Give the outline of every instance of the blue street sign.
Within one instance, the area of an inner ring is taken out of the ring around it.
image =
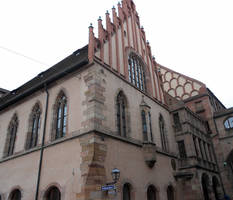
[[[101,189],[102,191],[115,190],[115,185],[103,185],[105,186],[101,186]]]

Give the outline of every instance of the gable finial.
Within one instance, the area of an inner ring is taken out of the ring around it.
[[[91,22],[89,28],[93,28],[93,24]]]

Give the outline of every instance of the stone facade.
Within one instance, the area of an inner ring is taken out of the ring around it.
[[[149,43],[146,39],[145,31],[141,27],[135,5],[132,0],[123,0],[118,6],[118,12],[113,8],[113,21],[111,21],[110,14],[106,12],[106,30],[102,24],[102,19],[98,19],[98,37],[95,37],[93,25],[89,27],[89,45],[78,50],[57,64],[14,91],[6,93],[0,98],[0,196],[3,200],[22,199],[100,200],[121,199],[200,200],[221,199],[225,193],[232,196],[232,129],[226,130],[224,126],[225,120],[232,116],[231,110],[227,110],[203,83],[173,71],[156,63],[152,55]],[[119,180],[113,181],[111,173],[116,167],[120,172]],[[116,188],[106,192],[101,186],[112,185]],[[34,114],[39,107],[39,113]]]

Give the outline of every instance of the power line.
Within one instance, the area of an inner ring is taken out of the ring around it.
[[[47,66],[49,66],[49,65],[45,63],[31,57],[27,56],[23,54],[10,49],[2,46],[0,46],[0,48],[11,53],[25,58],[34,62]]]

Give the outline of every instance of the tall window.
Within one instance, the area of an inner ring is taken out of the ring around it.
[[[120,91],[117,97],[117,127],[119,135],[126,137],[127,133],[127,129],[126,125],[127,127],[126,118],[126,99],[122,91]]]
[[[148,112],[148,117],[149,121],[150,131],[151,142],[153,142],[154,138],[153,140],[152,126],[151,119],[151,114],[152,113]]]
[[[13,200],[21,200],[21,194],[20,190],[17,189],[15,190],[10,194],[10,198],[8,199]]]
[[[150,185],[147,190],[147,200],[156,200],[156,188],[152,185]]]
[[[174,123],[175,127],[175,131],[180,131],[181,129],[181,124],[179,116],[179,113],[174,113],[173,116]]]
[[[185,147],[184,140],[179,141],[177,142],[178,144],[178,148],[180,156],[180,158],[187,158],[186,150]]]
[[[133,84],[138,88],[143,91],[146,91],[146,81],[144,67],[143,63],[139,57],[135,54],[131,53],[128,58],[128,65],[129,81]]]
[[[142,100],[140,105],[141,113],[142,129],[143,141],[148,142],[148,141],[150,142],[154,142],[153,139],[152,126],[151,113],[150,111],[151,107],[145,102],[144,97],[145,96],[142,96]]]
[[[165,125],[164,119],[163,119],[162,115],[160,115],[159,120],[160,136],[161,138],[162,150],[167,152],[169,151],[168,146],[168,142],[166,134]]]
[[[55,109],[56,113],[55,119],[55,135],[53,139],[57,139],[65,136],[66,135],[67,121],[67,99],[64,93],[62,92],[61,92],[57,100]]]
[[[16,114],[15,114],[12,119],[8,127],[8,131],[6,141],[4,152],[4,156],[9,156],[13,154],[14,150],[16,136],[18,125],[18,118]]]
[[[124,184],[123,189],[123,200],[131,200],[131,185],[129,183],[125,183],[127,184]]]
[[[199,138],[198,141],[201,155],[201,158],[204,159],[203,150],[202,146],[202,142]]]
[[[40,120],[41,110],[38,103],[33,108],[32,112],[30,116],[29,125],[29,131],[27,137],[26,145],[26,149],[29,149],[35,147],[37,145],[38,137],[38,133],[40,125]]]
[[[233,117],[230,117],[224,121],[224,123],[225,129],[229,129],[233,128]]]
[[[168,186],[167,191],[167,199],[170,200],[174,200],[175,199],[174,196],[174,191],[173,186],[169,185],[171,186]]]
[[[196,156],[199,157],[199,152],[197,147],[196,138],[194,135],[193,138],[194,147],[195,147]]]
[[[147,128],[146,114],[144,110],[142,110],[141,113],[142,121],[143,135],[143,139],[144,141],[148,141]]]
[[[210,160],[211,161],[213,162],[212,151],[212,146],[211,148],[210,144],[207,145],[209,154]]]
[[[46,196],[46,200],[60,200],[61,198],[61,194],[58,188],[54,186],[52,187],[47,191]]]

